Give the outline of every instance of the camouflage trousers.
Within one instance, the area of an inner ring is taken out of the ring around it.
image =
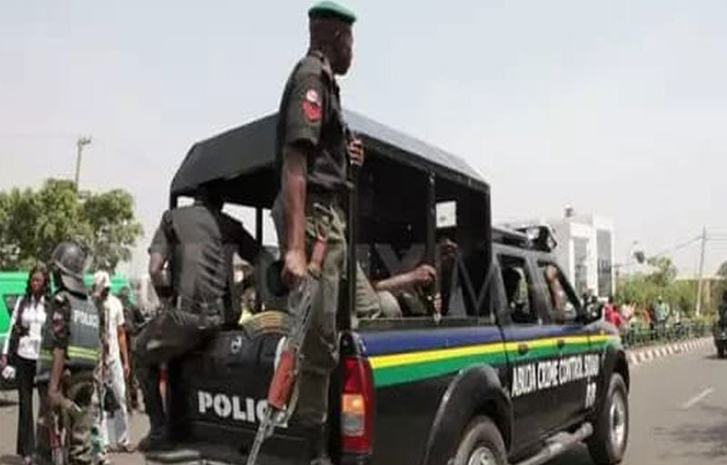
[[[81,411],[74,411],[52,408],[49,404],[46,385],[39,386],[40,402],[36,440],[36,464],[41,465],[100,465],[107,461],[100,433],[100,406],[92,372],[80,372],[70,376],[65,380],[63,388],[64,396],[75,403]]]
[[[376,291],[361,267],[357,262],[356,277],[355,304],[355,316],[358,318],[399,318],[403,316],[402,310],[395,295],[391,292],[387,291]]]
[[[345,215],[342,209],[309,194],[306,209],[306,242],[307,254],[309,258],[319,230],[327,232],[326,252],[322,268],[319,292],[313,299],[310,325],[302,346],[303,363],[297,385],[298,395],[295,417],[303,423],[322,424],[327,420],[330,378],[331,373],[338,363],[338,338],[336,320],[341,279],[345,269],[346,255]],[[272,210],[272,214],[280,241],[284,236],[282,200],[278,197]],[[324,206],[325,212],[313,207],[316,203]],[[280,250],[284,250],[282,242]]]

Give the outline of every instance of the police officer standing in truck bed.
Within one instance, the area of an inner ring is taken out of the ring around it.
[[[284,260],[283,279],[292,288],[301,282],[307,274],[309,255],[317,234],[324,232],[326,236],[326,254],[323,261],[320,292],[314,299],[309,330],[303,345],[303,363],[298,381],[299,397],[295,414],[299,423],[308,429],[310,450],[308,460],[316,464],[330,463],[326,455],[327,437],[326,425],[328,405],[328,391],[330,375],[337,362],[336,316],[340,281],[344,267],[346,250],[344,205],[347,194],[347,171],[349,162],[362,164],[364,155],[360,140],[350,140],[343,117],[338,85],[335,76],[346,74],[352,62],[352,25],[356,19],[352,12],[333,2],[324,1],[309,9],[310,45],[307,55],[297,63],[288,80],[281,100],[276,138],[276,155],[281,174],[281,188],[272,211]]]

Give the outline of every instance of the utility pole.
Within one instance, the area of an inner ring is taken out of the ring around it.
[[[704,227],[701,238],[701,249],[699,269],[698,282],[698,291],[696,307],[696,316],[700,316],[702,301],[703,278],[704,264],[705,251],[706,241],[706,227]]]
[[[81,191],[79,188],[80,172],[82,157],[83,147],[90,144],[92,141],[91,137],[85,136],[80,136],[77,140],[77,157],[75,169],[75,179],[74,184],[77,192]]]

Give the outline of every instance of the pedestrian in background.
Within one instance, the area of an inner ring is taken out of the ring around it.
[[[126,380],[130,374],[129,355],[127,345],[123,307],[121,301],[115,296],[110,293],[111,283],[108,273],[101,271],[94,273],[93,292],[99,294],[105,313],[105,334],[107,338],[108,350],[106,361],[110,386],[118,403],[118,409],[112,413],[114,426],[112,435],[108,413],[104,412],[101,432],[105,445],[109,445],[109,450],[115,452],[133,452],[134,448],[131,444],[129,438],[129,432],[128,413],[126,405]]]
[[[613,325],[618,329],[620,329],[623,323],[623,320],[620,315],[614,302],[613,296],[610,296],[607,303],[604,306],[604,310],[605,320]]]
[[[14,369],[17,382],[19,401],[19,409],[16,448],[16,453],[23,458],[24,464],[31,464],[35,443],[33,409],[33,391],[36,366],[40,353],[42,330],[46,320],[46,313],[45,309],[49,287],[47,269],[41,264],[32,269],[29,274],[25,294],[17,301],[12,314],[8,336],[4,345],[0,362],[0,371],[10,367]]]
[[[127,400],[128,413],[132,413],[139,408],[139,383],[135,373],[134,347],[136,338],[146,321],[145,317],[139,306],[134,303],[131,298],[132,292],[128,286],[124,286],[120,291],[118,297],[122,304],[124,317],[127,343],[129,357],[130,373],[126,380]]]
[[[635,314],[635,305],[631,300],[627,300],[620,308],[620,313],[623,319],[626,324],[630,324]]]

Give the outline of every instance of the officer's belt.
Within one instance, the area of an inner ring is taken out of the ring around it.
[[[225,307],[223,299],[219,298],[205,301],[206,300],[193,299],[182,296],[176,296],[174,309],[202,315],[219,316],[223,315]]]
[[[306,201],[307,205],[319,204],[328,207],[336,209],[342,209],[344,196],[340,193],[336,192],[327,192],[314,190],[306,192]]]

